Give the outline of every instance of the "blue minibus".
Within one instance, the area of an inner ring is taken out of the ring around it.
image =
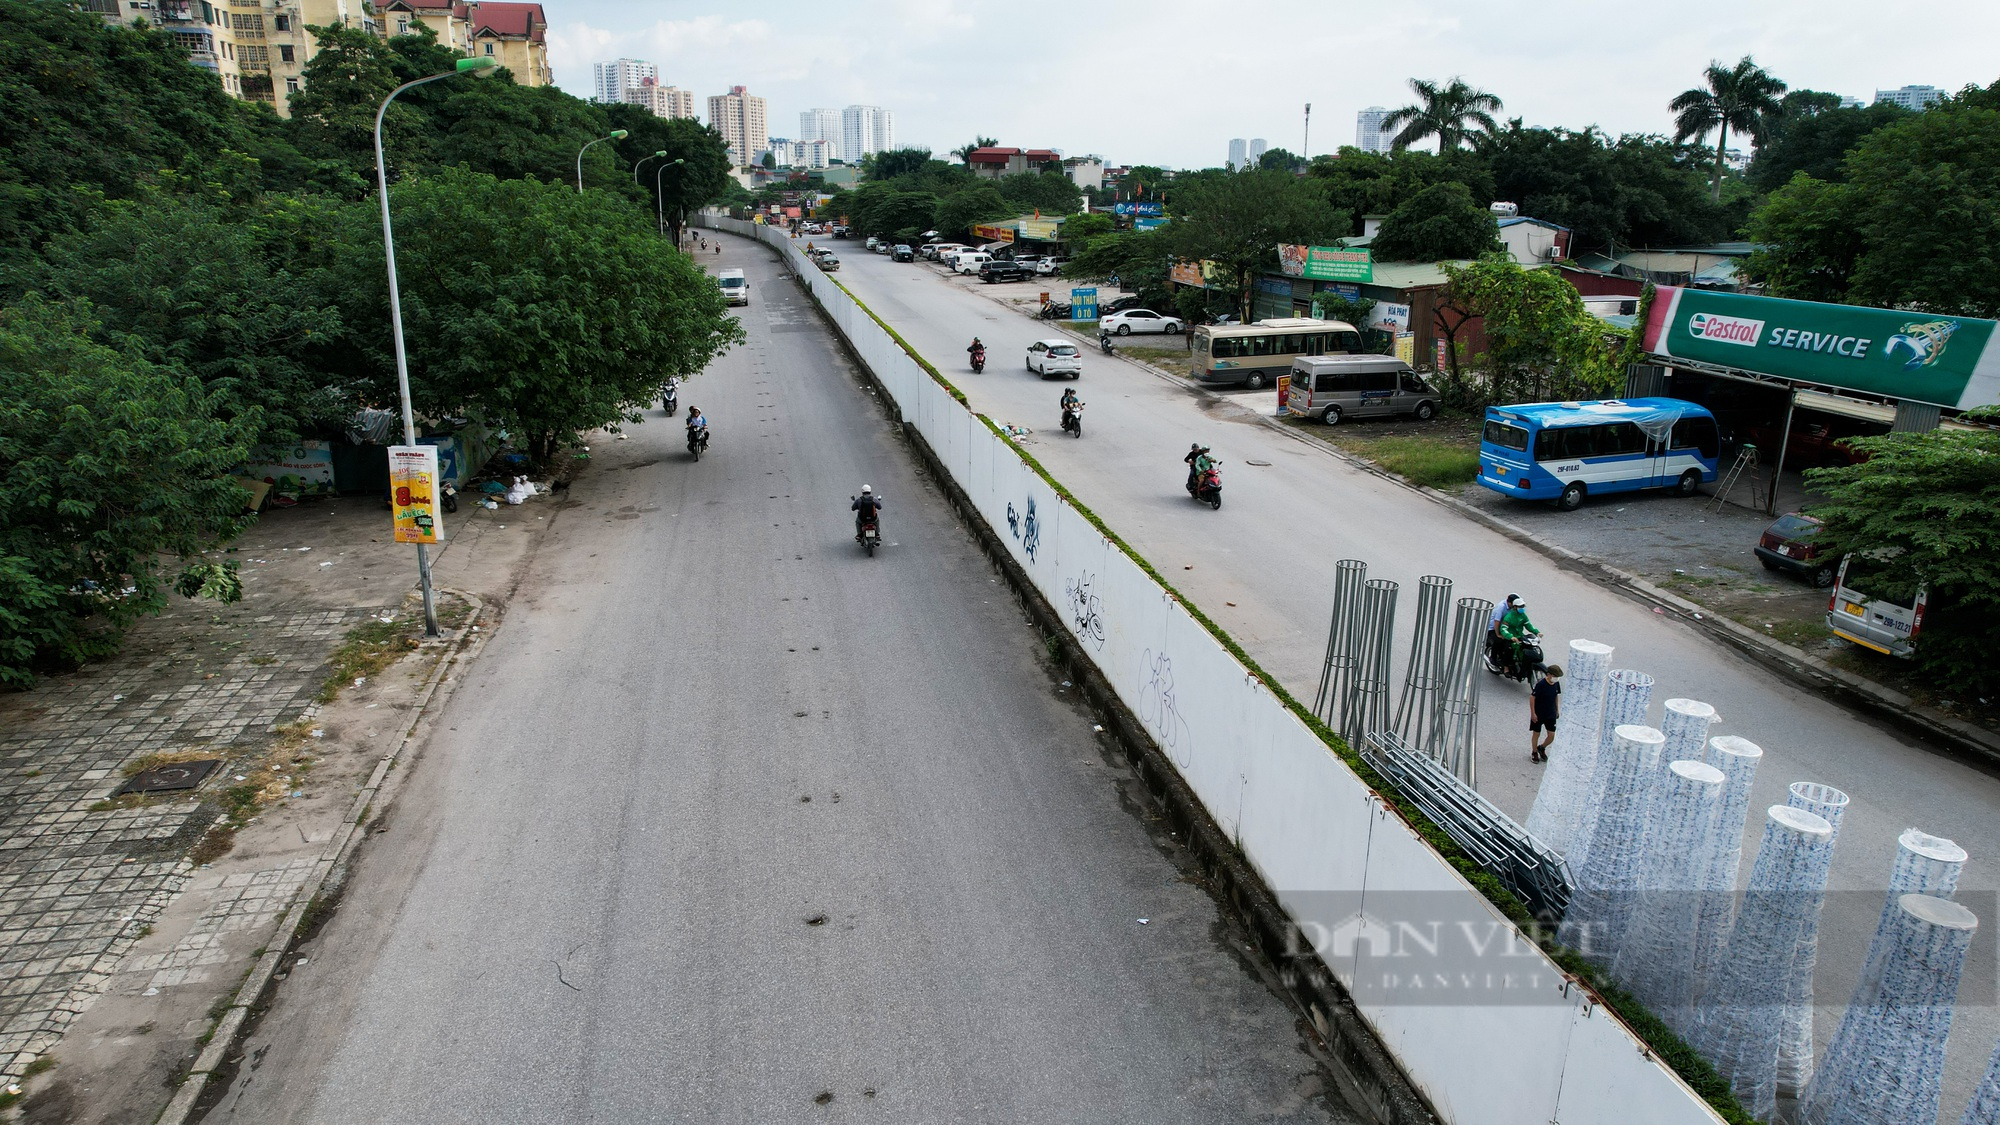
[[[1699,404],[1671,398],[1639,399],[1527,404],[1488,408],[1480,449],[1478,483],[1514,499],[1554,500],[1559,510],[1576,510],[1588,495],[1662,487],[1673,488],[1677,495],[1693,495],[1701,484],[1716,480],[1720,453],[1718,428],[1711,413]]]

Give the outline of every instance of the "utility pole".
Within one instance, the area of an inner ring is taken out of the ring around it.
[[[1304,110],[1304,134],[1302,146],[1301,158],[1308,163],[1310,162],[1310,153],[1309,144],[1311,103],[1305,103]]]

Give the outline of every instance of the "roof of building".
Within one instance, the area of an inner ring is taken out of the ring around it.
[[[1010,162],[1013,157],[1020,156],[1032,163],[1042,163],[1062,159],[1057,152],[1044,149],[1026,149],[988,146],[974,149],[966,155],[968,163],[989,164],[1004,164]]]
[[[1502,228],[1524,223],[1536,225],[1550,230],[1567,231],[1571,229],[1545,220],[1524,216],[1511,216],[1500,218],[1497,225]]]
[[[456,4],[453,12],[471,20],[473,36],[488,35],[506,38],[524,38],[539,42],[543,40],[548,21],[540,3],[514,3],[489,0],[489,2]]]
[[[1443,285],[1448,280],[1442,268],[1443,263],[1405,262],[1374,262],[1372,268],[1372,280],[1360,285],[1396,289],[1418,288]],[[1454,262],[1449,264],[1460,265],[1466,262]]]

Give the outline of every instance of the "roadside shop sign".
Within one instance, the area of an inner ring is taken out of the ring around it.
[[[1071,319],[1075,321],[1098,320],[1098,291],[1094,286],[1086,288],[1073,288],[1071,292]]]
[[[1059,236],[1060,219],[1021,219],[1017,221],[1019,229],[1019,237],[1040,241],[1055,241]]]
[[[1348,248],[1279,244],[1277,248],[1281,270],[1287,276],[1323,281],[1372,283],[1372,252],[1366,248],[1352,249]]]
[[[1138,232],[1145,232],[1155,230],[1166,225],[1171,220],[1166,217],[1158,217],[1154,218],[1134,218],[1133,223],[1133,229]]]
[[[1686,360],[1834,388],[1961,409],[2000,404],[2000,345],[1994,342],[1996,322],[1921,312],[1819,303],[1663,286],[1656,288],[1643,330],[1646,352],[1665,361]]]
[[[439,505],[439,466],[436,446],[424,445],[395,445],[388,448],[394,525],[394,541],[401,543],[428,544],[439,543],[442,538],[441,513]]]
[[[1133,201],[1131,202],[1114,202],[1112,209],[1114,214],[1121,217],[1159,217],[1164,214],[1163,203],[1149,201]]]

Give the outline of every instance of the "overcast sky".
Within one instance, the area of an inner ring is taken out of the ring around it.
[[[1408,104],[1407,78],[1462,78],[1504,100],[1504,114],[1537,126],[1598,126],[1609,132],[1670,132],[1669,99],[1698,81],[1707,63],[1750,55],[1787,84],[1872,99],[1875,90],[1922,83],[1951,90],[2000,79],[2000,4],[1989,0],[1686,0],[1662,6],[1594,0],[1402,0],[1362,4],[1344,0],[1237,0],[1233,3],[1006,0],[758,0],[731,4],[632,0],[546,0],[554,75],[565,90],[590,97],[593,62],[632,56],[659,64],[663,81],[692,91],[704,116],[707,96],[739,84],[768,99],[772,134],[796,137],[800,110],[860,103],[894,110],[898,142],[946,151],[982,134],[1008,145],[1101,154],[1115,164],[1219,166],[1232,137],[1264,137],[1274,147],[1300,150],[1305,103],[1312,104],[1310,149],[1324,153],[1353,142],[1358,109]]]

